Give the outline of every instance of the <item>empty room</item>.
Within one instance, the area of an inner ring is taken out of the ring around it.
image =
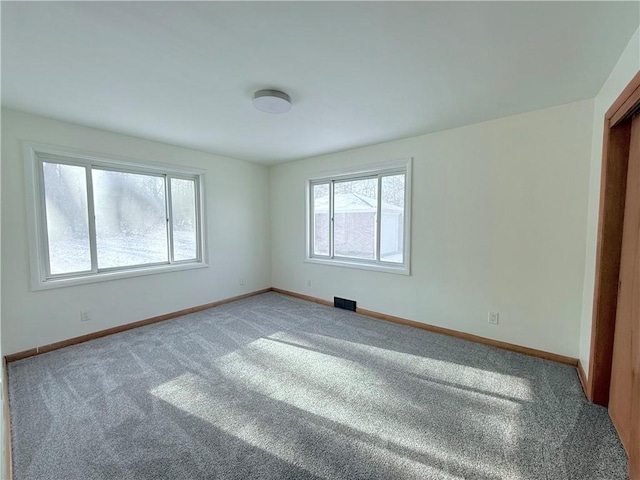
[[[319,479],[640,480],[640,3],[635,1],[505,2],[145,2],[1,2],[0,332],[1,380],[0,477],[4,480],[178,480]]]

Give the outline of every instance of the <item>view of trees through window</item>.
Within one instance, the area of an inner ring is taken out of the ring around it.
[[[173,244],[173,261],[195,260],[198,256],[196,194],[196,179],[176,178],[158,174],[134,173],[88,166],[81,166],[49,162],[42,162],[45,199],[45,213],[48,245],[49,273],[53,275],[87,272],[92,271],[91,251],[90,214],[95,217],[95,244],[97,269],[108,269],[170,262],[171,244]],[[171,205],[171,232],[169,230],[166,193],[170,191]],[[93,197],[93,212],[89,212],[88,201],[90,192]],[[91,175],[91,184],[87,184],[87,168]]]
[[[197,255],[196,204],[195,181],[176,178],[171,178],[171,189],[174,251],[174,260],[178,261],[194,259]]]
[[[95,210],[98,268],[113,268],[140,264],[168,262],[167,227],[165,209],[165,196],[164,177],[160,177],[113,171],[92,169]]]
[[[85,167],[44,162],[43,167],[45,190],[46,218],[49,248],[50,274],[62,274],[70,272],[91,270],[91,261],[87,201],[86,172]]]
[[[312,221],[312,251],[314,256],[340,257],[398,263],[404,263],[405,173],[383,174],[353,179],[312,183],[313,216]],[[333,209],[333,232],[331,232],[330,203]],[[378,211],[378,197],[380,197],[380,211]]]

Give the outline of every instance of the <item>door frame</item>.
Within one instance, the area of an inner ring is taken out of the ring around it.
[[[594,403],[608,407],[614,339],[619,277],[625,201],[631,122],[623,122],[640,104],[640,72],[639,70],[605,114],[597,243],[589,370],[586,392],[587,398]]]

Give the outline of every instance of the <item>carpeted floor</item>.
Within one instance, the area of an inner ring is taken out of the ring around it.
[[[270,293],[9,364],[9,380],[15,480],[170,479],[554,479],[626,479],[626,457],[605,409],[587,403],[572,367],[368,318],[361,315]]]

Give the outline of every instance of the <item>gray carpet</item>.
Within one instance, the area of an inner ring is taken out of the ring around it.
[[[9,379],[15,480],[182,479],[626,479],[626,457],[605,409],[587,403],[572,367],[389,323],[272,293],[267,294],[9,364]]]

